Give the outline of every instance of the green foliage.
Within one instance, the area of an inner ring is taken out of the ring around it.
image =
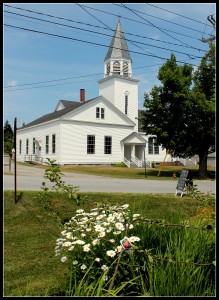
[[[64,229],[61,233],[61,237],[56,240],[55,254],[60,257],[61,262],[68,265],[70,272],[69,285],[75,284],[74,293],[79,290],[75,287],[80,287],[80,295],[87,295],[87,287],[91,292],[95,283],[104,280],[104,290],[113,291],[123,284],[127,283],[117,296],[141,296],[145,295],[160,296],[194,296],[213,295],[214,289],[215,258],[215,239],[213,230],[209,233],[210,228],[202,227],[201,223],[178,218],[178,224],[167,223],[163,220],[150,220],[138,214],[132,214],[127,205],[117,206],[98,206],[86,213],[83,209],[77,210],[75,215],[64,225]],[[86,286],[81,284],[86,276]]]
[[[192,219],[199,207],[209,208],[213,206],[190,195],[180,198],[173,195],[146,195],[119,193],[86,193],[87,201],[81,205],[85,212],[91,212],[100,211],[101,207],[120,206],[129,202],[131,223],[135,216],[134,227],[128,231],[134,236],[140,237],[140,241],[135,242],[130,252],[123,252],[120,260],[115,256],[111,258],[104,254],[109,250],[113,250],[114,245],[104,240],[105,247],[97,249],[92,253],[81,251],[77,244],[72,251],[66,251],[71,255],[78,255],[78,265],[73,265],[68,274],[67,262],[60,262],[61,257],[54,255],[55,241],[65,225],[61,226],[54,215],[48,214],[48,210],[42,205],[43,199],[38,195],[44,193],[43,191],[37,192],[24,191],[21,202],[14,204],[13,192],[4,190],[4,296],[72,296],[76,293],[81,296],[167,296],[215,296],[215,226],[212,222],[212,228],[207,228],[207,223],[199,219]],[[62,220],[66,215],[69,223],[72,216],[78,219],[88,217],[88,215],[76,212],[78,208],[76,202],[68,199],[63,203],[64,194],[54,191],[50,192],[51,208],[62,216]],[[98,266],[98,262],[91,259],[90,255],[104,259],[108,259],[110,272],[101,270],[101,276],[94,272]],[[85,271],[79,270],[75,267],[81,265],[82,261],[90,258],[90,263]],[[90,226],[84,225],[84,231],[91,240],[96,231],[86,231]],[[98,213],[94,218],[93,222],[105,222]],[[114,239],[121,240],[126,233],[122,230],[120,235],[114,235]],[[105,235],[113,235],[114,229]],[[76,230],[74,235],[84,233]],[[87,237],[80,236],[81,241]],[[114,279],[113,287],[109,288]],[[60,235],[64,239],[66,235]],[[109,276],[106,281],[105,275]],[[128,222],[127,217],[124,222]],[[78,224],[74,229],[78,229]],[[98,200],[99,204],[95,205]],[[123,209],[123,213],[127,210]]]
[[[4,126],[4,153],[10,154],[11,150],[13,149],[14,141],[14,136],[13,131],[9,122],[8,121],[7,119]]]
[[[52,190],[60,192],[64,192],[68,197],[69,199],[75,201],[79,206],[81,201],[83,200],[80,194],[79,193],[79,188],[72,185],[66,185],[62,178],[63,172],[62,174],[60,168],[55,162],[55,160],[50,160],[52,159],[47,158],[47,163],[49,166],[49,168],[45,170],[44,178],[45,178],[51,181],[50,182],[54,183],[54,186],[50,189],[47,187],[45,182],[42,182],[42,186],[41,187],[45,192],[45,200],[48,200],[48,192]]]
[[[183,158],[190,157],[194,155],[199,155],[199,174],[200,178],[207,178],[207,156],[210,149],[214,149],[215,141],[215,49],[212,45],[208,52],[202,60],[201,64],[193,76],[193,70],[191,66],[185,64],[182,66],[177,66],[175,54],[171,54],[170,59],[159,69],[158,78],[161,82],[162,86],[154,86],[149,94],[145,94],[145,101],[144,105],[146,110],[142,112],[140,119],[143,128],[148,135],[156,136],[158,144],[161,144],[164,148],[168,149],[170,154],[175,157],[178,156]],[[191,87],[194,81],[194,88]]]
[[[125,163],[123,162],[119,162],[112,165],[115,167],[122,167],[126,168],[127,167]]]

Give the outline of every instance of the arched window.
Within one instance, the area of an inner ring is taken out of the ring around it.
[[[115,74],[119,74],[120,76],[120,62],[119,61],[115,61],[113,65],[113,73]]]
[[[110,73],[110,63],[108,63],[107,66],[107,70],[106,70],[108,77]]]
[[[128,97],[129,93],[127,90],[125,93],[125,113],[127,116],[128,112]]]
[[[123,64],[123,74],[124,76],[128,76],[128,64],[129,63],[125,62]]]

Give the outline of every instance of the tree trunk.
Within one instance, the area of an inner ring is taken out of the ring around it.
[[[207,174],[207,160],[208,154],[207,152],[203,152],[199,154],[199,172],[198,177],[201,179],[206,179],[208,177]]]

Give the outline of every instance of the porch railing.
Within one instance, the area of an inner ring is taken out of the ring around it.
[[[25,162],[33,163],[37,163],[42,164],[43,162],[43,158],[41,157],[36,156],[38,155],[25,155]]]
[[[138,167],[142,167],[142,161],[141,161],[135,156],[131,156],[131,162],[132,162]]]
[[[129,169],[130,167],[130,161],[124,157],[124,159],[123,157],[124,162]]]

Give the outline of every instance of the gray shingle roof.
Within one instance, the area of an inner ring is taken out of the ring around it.
[[[36,125],[56,119],[85,104],[95,99],[95,98],[84,102],[80,102],[65,100],[60,100],[65,107],[65,108],[62,109],[45,115],[29,123],[18,129],[25,128]]]
[[[122,28],[119,19],[117,26],[117,27],[112,40],[107,54],[104,61],[105,61],[110,58],[124,58],[130,60],[131,60],[127,45],[123,32],[122,33]]]

